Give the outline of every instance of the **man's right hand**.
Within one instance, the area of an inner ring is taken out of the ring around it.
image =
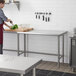
[[[7,19],[7,22],[10,22],[12,25],[13,23],[11,19]]]

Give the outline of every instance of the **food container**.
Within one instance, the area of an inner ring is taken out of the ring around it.
[[[30,28],[30,24],[20,24],[19,27],[26,28]]]

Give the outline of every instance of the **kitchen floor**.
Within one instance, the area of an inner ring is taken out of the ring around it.
[[[70,64],[60,64],[60,68],[57,67],[57,63],[55,62],[46,61],[42,61],[36,68],[40,69],[49,70],[58,71],[70,73],[75,73],[76,75],[76,72],[72,72],[72,70],[70,66],[68,65]],[[12,55],[17,56],[17,52],[8,51],[4,51],[4,55]],[[23,56],[22,54],[21,56]]]
[[[60,68],[57,67],[57,63],[56,62],[52,62],[44,61],[42,62],[40,62],[42,63],[38,65],[37,68],[40,69],[50,70],[63,72],[71,73],[75,73],[76,75],[76,72],[72,72],[72,70],[70,66],[68,65],[70,64],[60,64]]]

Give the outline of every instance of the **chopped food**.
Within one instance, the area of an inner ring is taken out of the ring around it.
[[[16,24],[12,26],[11,29],[18,29],[18,25]]]

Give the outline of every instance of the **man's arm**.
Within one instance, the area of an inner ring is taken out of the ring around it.
[[[8,22],[13,23],[11,20],[6,17],[3,11],[4,10],[0,10],[0,16],[3,20],[4,21]]]
[[[4,25],[11,29],[11,26],[10,26],[4,22]]]

